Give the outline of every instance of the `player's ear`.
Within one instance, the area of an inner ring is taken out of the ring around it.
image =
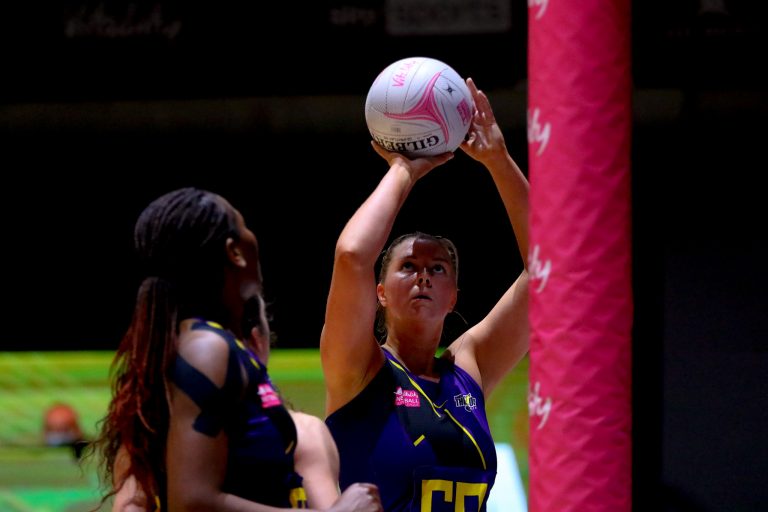
[[[247,264],[245,257],[238,241],[231,237],[227,237],[225,244],[225,248],[228,260],[237,267],[244,268]]]
[[[453,294],[450,304],[450,308],[449,309],[450,312],[453,312],[457,302],[458,296],[458,290],[456,290]]]
[[[383,285],[379,283],[376,288],[378,300],[382,307],[386,307],[386,303],[387,301]]]

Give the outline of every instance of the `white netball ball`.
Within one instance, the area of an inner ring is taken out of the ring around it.
[[[412,57],[399,60],[386,67],[374,81],[367,95],[365,106],[366,124],[373,139],[386,149],[404,154],[410,158],[439,154],[456,150],[467,134],[474,109],[473,99],[464,79],[450,66],[436,59],[425,57]]]

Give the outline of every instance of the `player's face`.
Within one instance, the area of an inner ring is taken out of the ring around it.
[[[247,226],[241,213],[230,205],[235,217],[238,234],[237,244],[241,252],[244,263],[243,271],[241,275],[242,281],[240,286],[241,297],[246,300],[252,297],[256,294],[260,294],[262,290],[262,276],[260,264],[259,249],[257,240],[254,234]]]
[[[394,248],[384,280],[377,288],[380,302],[386,309],[388,318],[417,315],[442,320],[454,307],[457,297],[457,290],[454,272],[448,252],[440,243],[428,239],[410,238]]]

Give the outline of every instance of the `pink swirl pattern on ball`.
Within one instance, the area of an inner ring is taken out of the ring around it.
[[[410,120],[425,120],[434,122],[439,125],[444,137],[444,142],[447,143],[449,137],[447,125],[440,113],[435,99],[433,89],[434,85],[442,73],[438,72],[429,81],[422,96],[414,107],[407,111],[400,114],[388,113],[383,114],[391,119]]]

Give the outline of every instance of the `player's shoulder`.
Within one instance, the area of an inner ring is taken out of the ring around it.
[[[320,417],[300,411],[291,410],[290,413],[297,427],[303,430],[315,431],[328,429],[324,422]]]
[[[323,419],[314,415],[298,411],[290,411],[294,421],[298,435],[305,440],[309,438],[326,443],[332,443],[332,435],[329,428]]]
[[[220,384],[225,376],[228,363],[230,347],[223,329],[183,329],[178,340],[178,354],[189,364],[205,374],[215,382]]]

